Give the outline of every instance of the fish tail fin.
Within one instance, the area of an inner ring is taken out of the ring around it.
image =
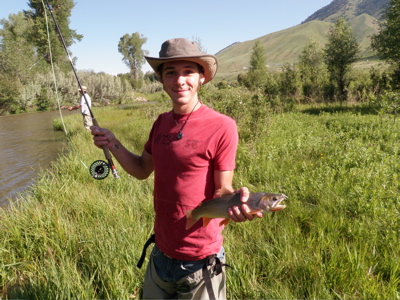
[[[225,226],[230,222],[230,219],[228,218],[224,219],[219,223],[219,227],[220,226],[226,225]]]
[[[197,220],[192,217],[192,214],[193,210],[187,210],[185,213],[187,218],[186,222],[186,226],[185,229],[187,230],[191,228],[197,221]]]

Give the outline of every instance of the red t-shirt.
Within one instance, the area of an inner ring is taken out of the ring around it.
[[[198,221],[190,230],[185,230],[186,218],[185,212],[196,207],[203,201],[212,199],[215,191],[214,180],[214,170],[226,171],[235,169],[235,159],[238,140],[237,128],[234,120],[203,105],[191,114],[174,115],[172,111],[160,115],[153,125],[149,139],[145,145],[145,150],[152,155],[154,167],[154,197],[155,219],[154,229],[156,237],[156,243],[160,250],[168,256],[176,259],[187,260],[199,260],[216,253],[221,249],[223,239],[221,233],[223,227],[219,226],[220,219],[212,220],[207,227],[202,228],[202,221]],[[184,137],[178,141],[177,134],[188,117],[187,123],[182,130]],[[178,123],[177,127],[174,118]]]

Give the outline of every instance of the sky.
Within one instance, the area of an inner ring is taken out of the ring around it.
[[[123,35],[138,32],[148,39],[142,48],[148,51],[150,56],[158,57],[162,42],[172,38],[186,38],[190,40],[199,40],[207,53],[214,54],[233,43],[252,40],[262,36],[298,25],[316,11],[334,0],[206,0],[199,1],[184,0],[112,0],[75,0],[75,6],[71,13],[70,28],[83,35],[83,39],[71,46],[72,56],[77,58],[76,69],[81,70],[91,70],[97,72],[105,72],[111,74],[127,73],[129,70],[122,60],[122,55],[118,51],[118,42]],[[0,19],[7,19],[10,14],[29,9],[27,0],[0,0]],[[144,72],[151,70],[150,66],[146,63],[143,67]]]

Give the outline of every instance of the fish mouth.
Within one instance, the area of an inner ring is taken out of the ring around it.
[[[278,196],[277,199],[273,199],[276,201],[270,210],[271,211],[278,211],[283,209],[286,208],[286,205],[281,205],[280,203],[284,200],[288,198],[289,197],[284,194],[281,194],[278,199]]]

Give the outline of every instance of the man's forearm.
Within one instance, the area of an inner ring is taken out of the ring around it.
[[[144,151],[141,156],[133,153],[129,151],[117,140],[116,140],[109,149],[113,155],[126,172],[138,179],[141,180],[148,178],[152,172],[153,168],[151,156]]]

